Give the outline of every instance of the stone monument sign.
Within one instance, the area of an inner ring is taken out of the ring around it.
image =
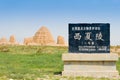
[[[79,23],[75,24],[69,24],[69,49],[68,53],[62,55],[62,59],[64,62],[64,70],[62,71],[62,75],[65,76],[74,76],[97,77],[106,77],[108,78],[119,77],[119,74],[117,70],[116,69],[116,62],[118,59],[118,55],[116,54],[110,54],[110,24],[108,23]]]
[[[69,52],[72,53],[70,52],[75,53],[110,53],[110,24],[108,23],[90,23],[92,24],[88,23],[87,24],[85,23],[81,23],[77,24],[69,24]]]

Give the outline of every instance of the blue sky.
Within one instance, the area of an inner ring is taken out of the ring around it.
[[[67,42],[68,38],[68,23],[110,23],[111,27],[111,45],[120,45],[120,36],[119,38],[120,30],[120,0],[0,0],[0,38],[5,36],[8,40],[10,35],[15,35],[17,41],[22,42],[23,42],[24,38],[33,36],[38,29],[42,26],[44,25],[45,26],[50,30],[53,35],[55,40],[56,40],[57,36],[60,35],[64,37]]]

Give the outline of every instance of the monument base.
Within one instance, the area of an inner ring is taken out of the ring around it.
[[[64,62],[64,71],[62,72],[62,76],[79,76],[92,77],[96,77],[98,78],[103,77],[107,77],[109,78],[114,77],[112,78],[116,77],[119,77],[119,74],[117,70],[116,69],[116,62],[118,59],[118,55],[114,54],[104,54],[106,53],[101,54],[95,53],[97,54],[81,54],[83,53],[78,54],[72,53],[68,53],[70,54],[64,54],[62,55],[62,59]]]

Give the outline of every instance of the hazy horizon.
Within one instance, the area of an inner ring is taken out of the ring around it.
[[[53,36],[55,41],[57,40],[57,36],[60,35],[64,37],[66,42],[68,41],[68,24],[71,23],[110,23],[111,31],[110,35],[111,41],[111,45],[120,45],[120,39],[119,34],[120,26],[119,28],[120,22],[120,15],[119,17],[120,11],[119,12],[120,6],[120,0],[96,0],[53,0],[0,0],[0,38],[5,37],[8,39],[9,39],[10,35],[15,35],[17,41],[19,42],[23,42],[24,38],[27,37],[32,37],[35,33],[41,26],[45,26],[49,29]]]

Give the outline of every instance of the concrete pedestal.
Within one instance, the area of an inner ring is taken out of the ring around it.
[[[82,76],[89,77],[87,76],[92,77],[110,77],[108,78],[113,77],[118,77],[119,75],[118,71],[116,69],[116,62],[118,59],[118,55],[114,54],[97,54],[99,53],[93,54],[83,54],[67,53],[69,54],[64,54],[62,55],[62,59],[64,62],[64,71],[62,73],[63,76]]]

